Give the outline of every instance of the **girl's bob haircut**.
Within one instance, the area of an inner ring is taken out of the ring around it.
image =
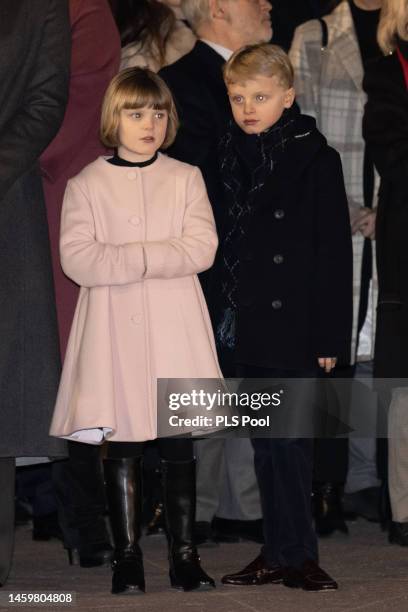
[[[294,78],[294,71],[288,55],[283,49],[276,45],[265,43],[245,46],[235,52],[223,67],[223,74],[226,85],[245,82],[258,76],[277,77],[281,86],[287,89],[293,88]]]
[[[110,83],[105,94],[102,107],[100,136],[103,144],[109,148],[115,148],[120,145],[118,138],[118,130],[121,111],[125,109],[137,109],[145,107],[161,110],[166,110],[168,114],[168,124],[165,138],[161,148],[165,149],[173,143],[177,133],[179,122],[175,104],[171,92],[163,80],[156,74],[148,69],[137,67],[123,70],[114,77]]]

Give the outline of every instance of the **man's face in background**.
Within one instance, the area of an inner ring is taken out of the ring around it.
[[[234,34],[241,42],[241,46],[264,42],[269,42],[272,36],[272,28],[270,14],[272,7],[271,3],[267,0],[227,0],[225,8],[230,27]]]

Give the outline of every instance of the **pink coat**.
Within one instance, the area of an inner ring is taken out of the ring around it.
[[[68,182],[62,213],[60,249],[62,268],[81,288],[69,340],[64,367],[50,433],[54,436],[63,436],[90,442],[102,442],[100,427],[111,441],[141,441],[156,438],[156,378],[221,378],[209,315],[197,274],[212,266],[218,243],[212,211],[201,174],[197,168],[159,154],[158,160],[145,168],[131,168],[109,164],[102,156]]]

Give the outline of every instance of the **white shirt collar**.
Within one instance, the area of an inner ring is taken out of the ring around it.
[[[209,46],[213,49],[227,61],[228,61],[231,56],[233,55],[233,51],[206,39],[200,39],[201,41]]]

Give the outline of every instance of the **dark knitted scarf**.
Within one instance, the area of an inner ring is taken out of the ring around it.
[[[233,348],[235,344],[235,313],[237,306],[237,297],[241,249],[247,234],[248,225],[256,204],[256,197],[291,142],[298,136],[299,128],[297,120],[299,116],[298,108],[285,110],[279,121],[266,131],[258,135],[246,135],[234,122],[230,123],[228,131],[220,143],[220,157],[221,177],[227,198],[228,210],[221,248],[220,278],[221,284],[221,301],[222,305],[216,328],[216,335],[219,346]]]

